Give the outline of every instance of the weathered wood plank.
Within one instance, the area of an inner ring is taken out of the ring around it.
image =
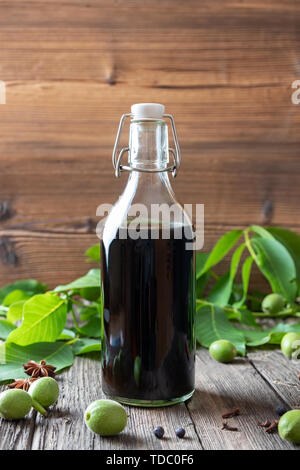
[[[117,450],[122,449],[187,450],[204,448],[209,449],[255,449],[268,450],[297,448],[281,440],[277,434],[267,434],[257,426],[257,421],[271,420],[275,418],[275,406],[283,400],[293,406],[299,405],[297,383],[294,383],[295,369],[281,361],[279,353],[273,352],[261,358],[261,352],[250,353],[251,362],[246,359],[238,359],[233,364],[223,365],[212,360],[206,350],[202,349],[197,352],[196,392],[187,407],[183,404],[168,408],[146,409],[127,407],[129,416],[128,425],[125,432],[113,438],[101,438],[89,432],[83,421],[84,409],[90,402],[103,396],[100,381],[100,366],[99,362],[77,357],[75,365],[70,370],[58,377],[61,389],[61,393],[58,404],[52,409],[47,418],[37,417],[32,413],[25,419],[18,422],[1,421],[1,449],[99,449]],[[221,414],[237,406],[241,409],[241,415],[227,421],[238,428],[239,432],[233,432],[221,430],[222,421]],[[165,438],[161,440],[156,439],[151,432],[156,425],[162,425],[165,429]],[[175,429],[181,426],[186,427],[186,439],[180,440],[174,434]],[[253,360],[255,369],[251,364]]]
[[[238,359],[231,364],[221,364],[210,358],[208,351],[201,348],[197,354],[196,381],[196,391],[194,397],[188,405],[189,410],[204,449],[255,449],[259,450],[290,449],[295,447],[282,440],[277,433],[271,434],[266,434],[263,429],[258,426],[256,422],[268,419],[272,421],[276,419],[275,408],[278,403],[278,397],[272,389],[262,378],[252,366],[247,359]],[[240,416],[230,419],[228,423],[237,427],[240,431],[234,432],[221,430],[223,420],[221,415],[235,407],[240,407]]]
[[[90,402],[103,397],[100,376],[100,362],[77,358],[74,366],[68,371],[58,378],[61,388],[61,393],[58,404],[51,412],[47,418],[38,416],[32,441],[32,449],[106,449],[110,450],[127,449],[153,449],[157,450],[164,449],[202,449],[194,428],[192,421],[184,404],[167,408],[153,409],[146,409],[131,407],[126,407],[129,416],[127,429],[118,436],[102,438],[90,432],[86,427],[83,421],[84,410]],[[163,426],[165,430],[165,437],[160,440],[153,435],[152,431],[157,424]],[[181,426],[186,428],[186,438],[181,440],[176,437],[175,430]]]
[[[41,282],[45,282],[49,288],[53,288],[61,283],[64,284],[86,273],[91,267],[91,263],[86,263],[84,253],[87,248],[98,241],[97,236],[77,233],[69,234],[64,232],[59,234],[43,233],[33,233],[27,234],[23,232],[23,236],[0,238],[0,256],[1,262],[0,271],[1,285],[7,284],[15,279],[38,278]]]
[[[88,247],[99,241],[94,233],[88,233],[89,222],[85,220],[72,223],[65,223],[61,221],[53,225],[51,231],[49,224],[29,224],[34,229],[36,225],[37,231],[29,230],[0,230],[0,286],[18,279],[35,278],[47,284],[49,288],[53,288],[60,284],[65,284],[85,274],[93,265],[85,261],[84,253]],[[216,239],[227,231],[239,227],[232,225],[219,227],[206,225],[204,250],[209,251]],[[261,274],[256,270],[258,276],[253,276],[253,286],[258,286],[268,292],[268,286],[263,281]],[[228,256],[217,270],[222,274],[228,266]],[[81,227],[76,230],[75,226]],[[44,226],[44,230],[40,229]]]
[[[13,26],[17,27],[21,24],[28,27],[46,27],[52,24],[59,28],[76,27],[81,27],[89,24],[91,28],[102,28],[107,29],[128,28],[129,20],[135,19],[135,27],[150,30],[165,28],[169,29],[187,26],[197,28],[211,24],[229,28],[244,26],[258,28],[262,26],[277,27],[284,27],[292,21],[296,20],[295,16],[299,14],[299,5],[295,2],[288,2],[280,0],[267,0],[263,5],[257,0],[245,3],[240,3],[230,0],[223,1],[217,0],[212,3],[208,0],[201,2],[194,0],[182,3],[178,0],[146,1],[141,4],[138,0],[120,1],[115,4],[106,1],[91,0],[87,3],[80,0],[69,0],[62,4],[58,0],[54,0],[52,5],[44,4],[41,9],[39,0],[30,0],[26,5],[20,0],[12,2],[2,0],[3,15],[1,17],[1,27],[8,28]],[[175,16],[171,23],[170,19],[171,13]]]
[[[294,216],[298,209],[299,189],[297,176],[300,170],[298,157],[300,116],[298,107],[291,103],[291,83],[297,78],[300,12],[298,3],[279,0],[241,2],[213,0],[182,2],[178,0],[129,1],[119,0],[117,4],[103,0],[69,0],[62,2],[55,0],[49,4],[35,0],[11,2],[0,0],[1,80],[7,81],[7,106],[0,106],[0,204],[10,204],[10,213],[0,217],[0,229],[30,230],[29,237],[22,248],[23,233],[1,232],[1,236],[15,238],[20,252],[18,267],[0,266],[0,284],[26,275],[46,279],[46,262],[52,270],[59,257],[51,247],[47,256],[44,243],[30,233],[35,230],[57,231],[64,226],[67,232],[74,230],[84,231],[85,219],[94,218],[98,203],[115,201],[124,185],[126,176],[120,181],[114,180],[110,158],[119,118],[134,101],[161,101],[176,118],[183,159],[181,171],[174,185],[177,196],[183,203],[200,202],[205,204],[206,234],[206,249],[210,249],[222,229],[254,223],[271,223],[300,229],[299,223]],[[60,249],[61,240],[57,245],[62,264],[72,266],[74,278],[82,270],[81,259],[76,254],[79,245],[85,248],[82,237],[74,246],[69,238]],[[50,272],[48,283],[55,286],[55,272]],[[59,282],[64,282],[62,270],[58,267]],[[74,218],[79,220],[79,228],[72,225]]]
[[[3,450],[30,450],[31,448],[35,425],[36,413],[33,409],[24,419],[16,421],[6,421],[0,417],[1,436],[0,449]],[[6,388],[1,387],[1,392]]]
[[[300,364],[299,360],[290,360],[283,355],[280,350],[256,350],[258,351],[249,352],[248,355],[249,359],[259,373],[270,385],[278,395],[278,401],[280,404],[280,399],[291,407],[294,408],[300,408],[300,382],[298,376],[300,372]]]
[[[91,220],[87,219],[72,221],[59,220],[55,223],[33,222],[27,226],[33,230],[0,230],[0,286],[18,279],[35,278],[47,284],[50,290],[60,284],[65,284],[85,274],[93,265],[85,261],[84,253],[89,246],[98,243],[98,239],[94,233],[89,233],[89,228],[97,223],[96,219]],[[243,227],[239,225],[212,225],[206,224],[205,231],[204,251],[209,251],[217,239],[227,231]],[[260,288],[267,294],[271,288],[258,270],[254,265],[251,280],[252,288]],[[223,274],[228,268],[229,257],[227,256],[217,268],[218,274]]]

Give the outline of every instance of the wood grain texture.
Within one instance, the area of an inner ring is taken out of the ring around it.
[[[86,248],[83,230],[91,231],[96,222],[95,211],[99,203],[115,201],[125,184],[126,175],[119,181],[113,177],[110,157],[120,116],[135,102],[146,101],[164,102],[167,111],[175,115],[183,157],[182,168],[173,186],[181,202],[205,204],[206,235],[205,250],[209,250],[219,234],[230,228],[255,223],[270,223],[293,228],[300,232],[299,211],[299,142],[300,108],[291,102],[291,83],[299,77],[300,9],[298,1],[274,0],[265,1],[199,0],[144,0],[94,0],[40,1],[0,0],[0,78],[7,84],[7,105],[0,105],[0,238],[5,241],[0,252],[0,284],[28,275],[48,281],[50,286],[57,284],[52,269],[57,262],[57,282],[65,282],[66,269],[76,276],[85,270],[79,250]],[[45,250],[44,232],[65,231],[64,237],[49,240],[49,250]],[[17,253],[10,255],[12,243]]]
[[[260,351],[250,353],[250,359],[236,359],[233,364],[221,364],[211,359],[207,350],[201,349],[197,352],[196,369],[196,389],[193,398],[187,403],[165,408],[149,409],[126,407],[129,416],[126,430],[118,436],[104,438],[89,432],[83,421],[84,410],[91,401],[104,397],[101,388],[100,363],[86,358],[77,358],[73,367],[57,377],[61,392],[57,405],[52,407],[47,418],[42,417],[33,412],[24,420],[12,422],[1,420],[1,449],[15,449],[116,450],[198,450],[205,449],[210,450],[229,449],[284,450],[290,449],[299,450],[299,446],[294,446],[282,440],[277,433],[267,434],[257,425],[257,421],[275,420],[275,409],[278,403],[284,402],[294,407],[299,403],[299,391],[296,387],[295,378],[295,368],[285,361],[280,353],[272,351],[265,354]],[[235,407],[240,407],[241,415],[227,420],[229,424],[238,428],[237,432],[221,430],[223,420],[221,415]],[[156,425],[164,426],[165,436],[160,441],[151,433]],[[185,439],[178,439],[175,435],[175,430],[182,425],[186,430]]]
[[[35,427],[35,419],[36,414],[34,410],[31,410],[30,412],[24,419],[16,421],[4,421],[1,417],[1,442],[0,446],[1,450],[31,450],[32,441]]]
[[[50,450],[102,450],[136,449],[169,450],[185,450],[198,449],[202,448],[186,406],[182,404],[168,408],[150,409],[144,409],[132,407],[126,407],[128,414],[128,424],[125,431],[117,436],[104,438],[90,432],[86,426],[83,419],[85,409],[93,401],[104,397],[101,389],[100,362],[81,358],[77,358],[74,366],[58,378],[61,391],[58,404],[52,408],[47,418],[34,414],[30,421],[30,416],[18,424],[1,421],[1,441],[0,445],[1,449],[26,448]],[[165,428],[165,437],[161,441],[153,435],[153,428],[159,425]],[[181,426],[186,429],[186,438],[181,440],[175,436],[175,430]]]
[[[300,382],[298,376],[300,372],[300,365],[298,360],[290,360],[283,355],[279,350],[262,351],[258,350],[259,351],[249,352],[248,355],[249,359],[261,376],[267,381],[277,394],[281,401],[293,408],[300,408]]]
[[[255,449],[266,450],[297,448],[281,439],[277,433],[269,434],[265,433],[263,429],[257,425],[257,422],[268,420],[272,422],[276,419],[275,409],[278,403],[278,397],[268,384],[251,365],[247,359],[237,359],[231,364],[221,364],[212,359],[207,350],[202,349],[197,352],[196,381],[196,391],[194,397],[188,405],[189,410],[204,449],[251,450]],[[221,429],[224,421],[221,416],[236,407],[240,408],[240,416],[227,420],[229,425],[238,427],[238,432],[225,431]]]

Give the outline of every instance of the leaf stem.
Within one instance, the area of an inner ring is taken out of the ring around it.
[[[214,272],[214,271],[210,269],[209,272],[209,273],[215,280],[219,280],[220,278],[221,277]]]
[[[204,305],[212,306],[213,304],[211,302],[204,300],[200,299],[196,299],[196,303]]]
[[[80,329],[80,327],[77,320],[75,313],[73,309],[73,306],[71,306],[71,310],[70,310],[73,320],[74,324],[77,329]]]
[[[66,343],[67,345],[71,345],[80,340],[80,339],[81,338],[77,337],[71,340]]]
[[[297,313],[297,310],[291,308],[281,312],[274,314],[270,314],[272,315],[262,312],[253,312],[253,315],[263,318],[273,318],[278,317],[278,318],[282,317],[293,316]]]
[[[69,297],[69,299],[72,303],[73,304],[80,305],[78,306],[84,307],[84,304],[81,302]]]
[[[258,259],[256,254],[251,244],[251,242],[249,236],[249,232],[250,228],[248,228],[244,230],[244,233],[245,243],[248,249],[250,254],[256,263],[257,265],[258,263]]]
[[[44,416],[48,415],[46,410],[41,404],[36,401],[37,400],[32,399],[32,405],[34,409]]]
[[[297,312],[298,311],[294,309],[296,308],[291,308],[284,311],[272,315],[262,312],[251,312],[253,315],[258,317],[265,318],[272,318],[276,317],[281,318],[279,317],[294,316]],[[220,307],[226,312],[238,314],[240,315],[240,311],[234,308],[230,307]],[[204,300],[198,299],[196,299],[196,303],[204,305],[213,306],[213,303]]]

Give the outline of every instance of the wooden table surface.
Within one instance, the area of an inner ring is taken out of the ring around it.
[[[279,403],[284,403],[294,408],[300,407],[300,383],[298,379],[299,365],[285,358],[278,350],[260,350],[249,354],[247,358],[239,358],[229,365],[220,364],[210,358],[207,350],[201,349],[197,352],[196,367],[196,390],[192,399],[187,403],[164,408],[150,409],[127,407],[129,418],[126,430],[118,436],[104,438],[91,433],[86,427],[83,421],[84,410],[91,401],[102,397],[99,362],[78,357],[74,366],[58,377],[61,393],[57,404],[45,419],[33,411],[25,419],[15,422],[1,421],[1,449],[61,449],[76,450],[80,449],[131,450],[147,449],[158,450],[249,449],[274,450],[300,449],[282,440],[277,433],[268,434],[256,424],[260,421],[276,419],[275,408]],[[227,421],[238,428],[237,432],[222,430],[222,414],[235,407],[240,407],[240,415]],[[152,430],[157,424],[165,428],[165,437],[160,440],[153,435]],[[181,426],[186,429],[186,438],[178,439],[175,435],[175,430]]]

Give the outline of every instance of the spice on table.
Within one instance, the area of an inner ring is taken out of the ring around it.
[[[234,431],[238,431],[238,428],[237,427],[233,427],[229,425],[228,424],[227,422],[223,422],[222,427],[221,429],[223,430]]]
[[[36,377],[30,377],[32,378],[24,379],[15,379],[13,383],[9,384],[8,383],[8,388],[13,389],[13,388],[17,389],[21,389],[25,391],[28,391],[31,384],[39,378]]]
[[[273,432],[273,431],[277,430],[278,426],[279,420],[275,420],[268,428],[266,428],[264,432],[269,433]]]
[[[153,432],[156,437],[160,439],[164,436],[164,431],[163,427],[159,426],[158,426],[154,428]]]
[[[27,363],[22,365],[26,374],[31,376],[32,377],[36,378],[41,377],[55,377],[55,373],[56,367],[53,366],[45,363],[47,362],[43,360],[39,362],[41,363],[35,363],[37,362],[31,360]]]
[[[261,427],[268,428],[271,426],[271,422],[268,420],[264,421],[266,422],[257,422],[257,425]]]
[[[232,417],[240,415],[240,410],[239,408],[236,408],[232,409],[232,410],[228,412],[223,414],[222,417],[224,419],[228,419]]]
[[[184,438],[185,434],[185,429],[181,427],[177,429],[176,432],[176,436],[180,438]]]
[[[291,409],[286,405],[285,404],[281,404],[276,407],[276,414],[280,417],[288,411]]]

